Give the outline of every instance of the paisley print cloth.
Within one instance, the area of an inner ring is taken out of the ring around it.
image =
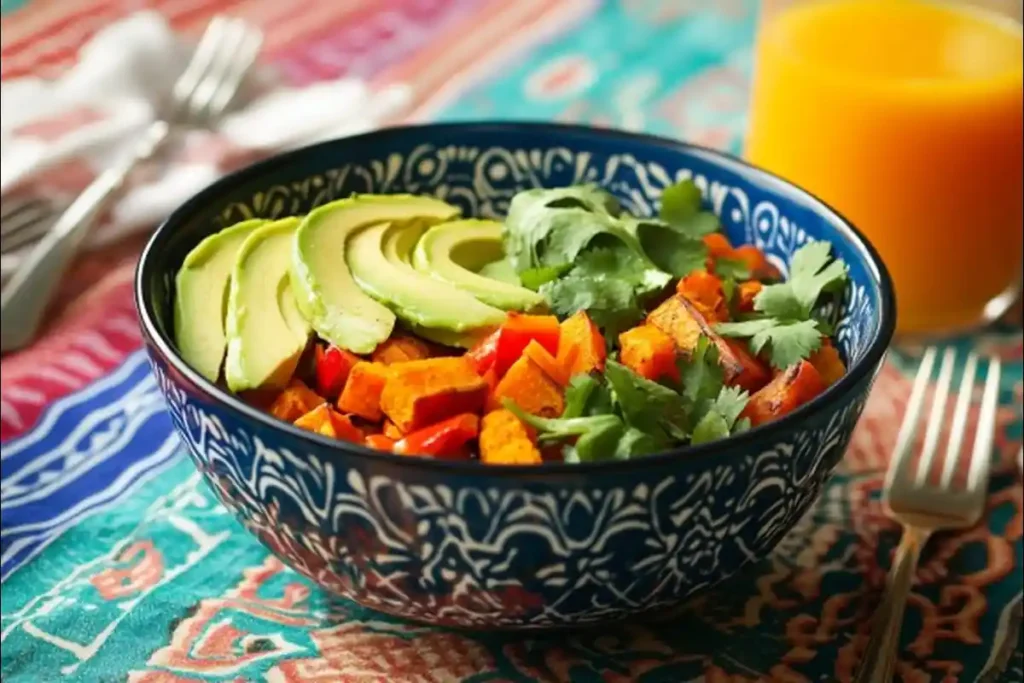
[[[524,682],[545,681],[847,681],[854,669],[898,534],[878,504],[887,453],[891,450],[914,370],[914,349],[892,356],[879,379],[842,466],[825,487],[820,500],[769,560],[661,620],[586,631],[524,636],[452,631],[402,622],[327,596],[274,558],[225,511],[182,453],[139,345],[130,291],[137,244],[126,244],[77,265],[59,315],[41,342],[2,363],[2,673],[4,681],[132,681],[138,683],[266,681]],[[737,152],[741,140],[754,18],[750,0],[516,0],[396,0],[343,3],[278,3],[273,0],[233,0],[121,2],[31,0],[3,5],[3,75],[52,74],[67,66],[81,43],[101,24],[144,5],[157,8],[180,30],[195,31],[218,10],[261,19],[268,31],[268,57],[291,83],[308,83],[350,70],[370,78],[411,82],[417,87],[415,119],[531,118],[576,121],[663,133]],[[1022,340],[1019,322],[953,343],[999,355],[1008,363],[987,516],[975,529],[937,538],[926,555],[909,605],[900,670],[905,681],[1024,681],[1021,648],[1024,503],[1014,460],[1021,441]]]

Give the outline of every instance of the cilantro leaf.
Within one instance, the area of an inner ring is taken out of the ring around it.
[[[722,386],[716,399],[708,405],[693,430],[691,441],[694,445],[725,438],[731,434],[749,428],[749,420],[745,419],[741,422],[739,417],[746,405],[750,395],[741,388]]]
[[[589,462],[614,458],[620,451],[619,444],[625,433],[626,429],[621,419],[613,414],[605,414],[586,417],[564,418],[543,418],[526,413],[512,399],[505,399],[502,404],[523,422],[537,430],[539,441],[548,442],[566,440],[576,437],[575,444],[568,449],[565,458],[567,462]],[[630,449],[639,449],[636,445]]]
[[[518,274],[519,283],[528,288],[534,291],[538,291],[541,286],[546,283],[557,279],[567,272],[573,267],[570,263],[557,266],[543,266],[525,269]]]
[[[683,391],[683,395],[695,406],[713,400],[718,394],[724,384],[724,373],[718,362],[718,351],[707,336],[701,335],[694,350],[688,357],[684,356],[679,359],[678,364]]]
[[[721,335],[731,337],[750,338],[750,348],[753,353],[759,354],[767,345],[772,366],[783,369],[808,357],[820,348],[823,333],[816,320],[784,321],[774,318],[760,318],[746,321],[716,324],[715,329]]]
[[[660,217],[662,221],[670,226],[676,231],[692,239],[698,239],[719,230],[719,219],[711,212],[701,211],[702,203],[702,193],[692,180],[683,180],[663,190]]]
[[[547,283],[540,288],[540,292],[548,300],[551,310],[560,317],[567,317],[581,310],[586,310],[593,321],[605,331],[605,335],[611,338],[641,319],[643,315],[643,311],[638,301],[633,285],[622,280],[589,278],[585,276],[571,274],[563,278]]]
[[[607,360],[605,370],[605,377],[614,395],[615,401],[622,414],[626,424],[647,434],[662,445],[684,438],[688,431],[689,417],[684,400],[676,391],[638,375],[628,368],[612,360]]]
[[[712,410],[723,416],[730,429],[736,424],[749,399],[749,393],[741,388],[733,386],[724,386],[720,391],[711,407]]]
[[[561,418],[565,419],[585,416],[588,403],[600,384],[591,374],[578,374],[571,377],[564,395],[565,407]]]
[[[713,269],[715,274],[719,277],[726,280],[739,281],[750,279],[751,273],[749,268],[746,263],[742,259],[725,257],[719,257],[715,259]]]
[[[616,445],[615,458],[621,460],[628,460],[636,456],[652,454],[662,449],[664,445],[648,434],[628,426],[620,436]]]
[[[845,284],[847,277],[847,266],[841,259],[831,259],[831,244],[823,241],[811,241],[795,252],[790,263],[790,278],[782,283],[765,286],[755,299],[755,309],[767,316],[787,320],[805,321],[810,317],[815,305],[823,293],[841,289]]]
[[[663,224],[647,221],[637,221],[634,227],[642,248],[658,268],[678,278],[705,267],[707,256],[707,248],[703,241],[674,230]]]
[[[821,337],[829,333],[830,327],[813,317],[814,308],[823,293],[837,290],[844,286],[847,278],[846,264],[840,259],[831,259],[831,247],[828,242],[812,241],[797,250],[790,264],[790,279],[782,283],[765,286],[754,300],[754,307],[760,317],[738,322],[722,323],[714,327],[723,336],[749,338],[751,350],[757,355],[767,348],[772,366],[783,369],[808,357],[821,347]]]
[[[523,422],[536,429],[540,436],[551,438],[561,438],[575,436],[581,436],[591,431],[602,427],[614,421],[621,422],[617,416],[610,414],[570,418],[545,418],[526,413],[512,400],[507,398],[503,400],[503,405]]]
[[[585,419],[602,420],[599,424],[580,436],[572,448],[573,456],[581,462],[591,462],[619,457],[619,444],[626,430],[618,416],[607,415],[598,417]]]
[[[696,445],[722,439],[729,436],[729,427],[726,421],[722,415],[714,411],[708,411],[700,420],[694,428],[691,438],[691,444]]]
[[[660,290],[670,281],[671,277],[668,273],[658,269],[652,261],[630,249],[615,243],[608,244],[608,240],[597,238],[594,246],[579,256],[571,274],[582,277],[609,278],[632,284],[639,295]]]
[[[517,193],[511,201],[502,232],[503,247],[507,258],[518,273],[537,267],[557,267],[574,264],[577,256],[588,247],[593,239],[600,235],[611,235],[636,252],[640,252],[640,247],[634,236],[622,227],[617,218],[618,205],[610,194],[594,186],[583,185],[553,189],[532,189]]]
[[[663,189],[660,213],[660,217],[665,221],[671,223],[682,223],[700,211],[703,199],[701,191],[691,180],[684,180]]]

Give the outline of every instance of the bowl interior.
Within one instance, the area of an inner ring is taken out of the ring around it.
[[[443,124],[387,129],[355,137],[331,141],[274,157],[218,181],[177,210],[153,237],[140,266],[141,306],[161,339],[172,347],[174,276],[187,253],[206,236],[226,226],[248,218],[274,218],[305,213],[315,206],[356,193],[411,193],[435,195],[461,207],[467,216],[503,217],[513,194],[523,189],[595,182],[615,194],[629,212],[639,216],[656,215],[663,188],[681,179],[693,178],[722,222],[731,242],[757,244],[785,274],[793,252],[810,239],[828,240],[849,267],[851,283],[841,300],[828,305],[839,348],[851,370],[873,350],[880,354],[891,336],[894,310],[889,278],[871,246],[839,215],[811,195],[767,173],[720,153],[658,138],[577,127],[542,124]]]

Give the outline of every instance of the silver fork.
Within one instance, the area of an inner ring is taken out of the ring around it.
[[[32,340],[60,279],[87,233],[88,228],[121,189],[131,171],[141,162],[156,154],[177,127],[207,127],[223,113],[237,92],[245,75],[255,60],[262,42],[262,34],[242,20],[216,16],[210,23],[201,38],[186,68],[175,84],[163,114],[149,126],[129,155],[99,175],[60,217],[49,232],[36,245],[19,266],[0,296],[0,350],[7,351],[19,348]]]
[[[990,359],[973,447],[968,455],[961,454],[980,357],[971,352],[965,365],[938,483],[933,482],[933,468],[945,417],[945,408],[953,380],[956,352],[952,347],[946,350],[939,373],[920,457],[916,462],[912,457],[919,420],[924,410],[925,396],[938,352],[932,346],[924,355],[916,377],[884,485],[883,502],[889,515],[903,525],[903,533],[888,576],[885,597],[874,617],[873,629],[856,678],[855,683],[891,683],[894,679],[894,669],[906,600],[922,549],[935,531],[972,527],[984,512],[999,395],[1001,366],[999,359]],[[961,485],[954,478],[963,457],[969,460],[966,482]]]
[[[0,253],[6,254],[17,250],[37,240],[47,232],[56,212],[53,202],[46,198],[34,196],[35,197],[11,197],[0,203]]]

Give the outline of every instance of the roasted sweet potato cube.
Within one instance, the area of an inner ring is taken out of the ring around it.
[[[428,359],[433,355],[431,348],[427,343],[419,339],[404,335],[394,335],[376,347],[371,357],[372,361],[388,365],[403,362]]]
[[[402,438],[403,434],[402,430],[389,419],[385,419],[382,430],[382,434],[394,440],[398,440]]]
[[[396,441],[382,434],[373,434],[366,437],[363,444],[370,448],[386,452],[392,452]]]
[[[763,288],[762,282],[755,280],[749,280],[741,283],[737,286],[735,294],[736,306],[737,310],[742,313],[750,313],[754,311],[754,300]]]
[[[479,435],[480,459],[484,464],[495,465],[540,464],[543,456],[537,447],[531,430],[510,411],[502,409],[493,411],[483,418],[481,431]]]
[[[766,366],[759,360],[750,354],[742,344],[732,339],[726,339],[716,333],[701,312],[684,297],[677,294],[669,298],[648,315],[648,323],[659,329],[671,338],[680,352],[687,355],[693,353],[701,336],[706,336],[718,350],[720,364],[723,369],[726,383],[739,386],[749,391],[756,391],[768,382],[770,374]]]
[[[400,430],[406,434],[462,413],[482,413],[487,394],[487,383],[476,372],[466,359],[459,357],[446,357],[400,363],[389,366],[391,373],[381,395],[380,408]]]
[[[531,340],[522,353],[531,359],[546,372],[548,376],[558,384],[563,387],[568,384],[570,377],[570,370],[571,364],[559,362],[551,353],[536,340]]]
[[[707,247],[709,259],[712,261],[719,258],[726,257],[731,257],[733,250],[732,244],[724,234],[716,232],[706,235],[703,239],[704,243]]]
[[[326,436],[356,443],[362,442],[364,438],[362,431],[353,425],[347,417],[336,412],[325,402],[299,418],[293,423],[299,427]]]
[[[269,412],[276,417],[287,422],[293,422],[311,411],[318,406],[327,402],[324,398],[314,392],[300,380],[294,378],[286,389],[281,391],[270,406]]]
[[[846,372],[846,368],[840,356],[838,351],[828,338],[823,338],[821,346],[808,360],[819,372],[826,386],[830,386],[839,380]]]
[[[733,257],[743,261],[747,267],[753,279],[773,281],[781,279],[781,274],[779,270],[767,260],[765,253],[753,245],[741,245],[733,250]]]
[[[723,322],[728,319],[728,309],[721,279],[705,270],[696,270],[678,281],[676,288],[677,293],[685,298],[699,310],[709,322]]]
[[[599,371],[603,371],[607,353],[605,342],[599,329],[584,311],[578,311],[560,324],[561,333],[559,340],[557,358],[564,366],[569,368],[570,375]]]
[[[375,422],[380,421],[382,417],[381,406],[381,395],[388,378],[389,372],[388,366],[378,363],[362,361],[356,364],[352,369],[337,403],[338,408],[344,413],[353,414],[370,421]]]
[[[619,335],[620,355],[620,362],[642,377],[655,381],[663,377],[678,378],[679,374],[676,362],[676,348],[671,338],[665,333],[652,325],[644,324],[626,331]]]
[[[670,297],[663,302],[653,311],[648,315],[647,323],[660,330],[670,337],[679,351],[689,356],[696,348],[701,335],[709,331],[703,317],[686,299],[677,294]]]
[[[777,376],[768,384],[752,395],[745,408],[742,415],[750,419],[752,425],[756,426],[771,421],[791,412],[814,398],[825,390],[826,386],[820,374],[811,363],[805,360],[793,365]]]
[[[500,405],[503,399],[512,399],[524,412],[544,417],[559,417],[564,409],[564,398],[560,387],[529,357],[523,356],[513,365],[499,382],[494,392],[495,401]]]
[[[757,357],[751,354],[743,342],[735,339],[727,339],[713,333],[712,338],[719,352],[719,359],[724,371],[725,380],[727,384],[738,386],[750,392],[754,392],[765,386],[771,380],[771,372],[767,365]]]

